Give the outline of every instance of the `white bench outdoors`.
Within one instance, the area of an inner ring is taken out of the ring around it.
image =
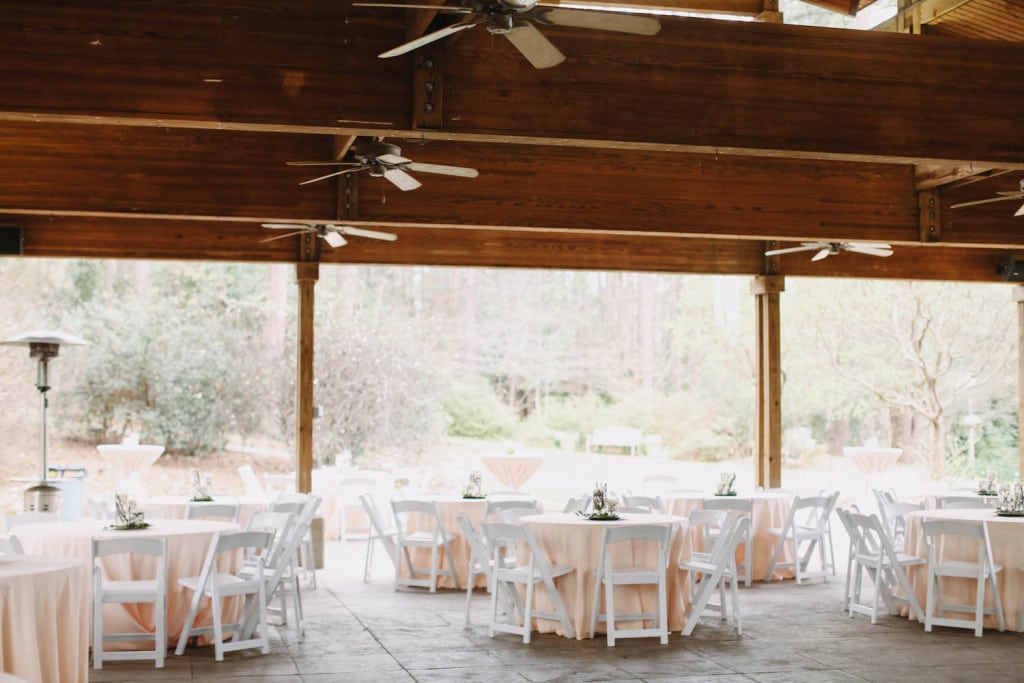
[[[623,426],[611,426],[595,429],[586,439],[586,453],[603,448],[619,448],[628,450],[629,455],[637,455],[643,443],[643,432],[639,429]]]

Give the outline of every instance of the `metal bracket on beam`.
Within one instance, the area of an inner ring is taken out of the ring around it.
[[[764,266],[763,270],[766,275],[774,275],[778,273],[779,260],[777,256],[764,256]],[[764,243],[764,251],[768,251],[777,248],[779,244],[776,240],[772,240]]]
[[[341,220],[354,220],[358,219],[358,183],[357,174],[345,174],[339,182],[339,188],[337,200],[336,216]]]
[[[940,226],[940,194],[937,189],[918,192],[919,226],[919,241],[924,242],[939,242],[941,237]]]
[[[443,75],[442,71],[443,41],[438,41],[420,49],[417,54],[414,70],[412,123],[414,129],[441,129],[443,124],[443,109],[442,105]]]
[[[301,270],[302,265],[306,263],[316,266],[320,259],[320,239],[315,232],[310,231],[305,233],[300,236],[300,244],[298,258],[298,266]],[[316,280],[316,277],[311,278]]]

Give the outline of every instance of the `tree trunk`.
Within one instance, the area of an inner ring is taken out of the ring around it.
[[[931,430],[931,449],[929,455],[930,474],[933,480],[940,480],[945,477],[946,465],[946,456],[945,435],[942,426],[942,421],[941,417],[929,419],[929,423]]]

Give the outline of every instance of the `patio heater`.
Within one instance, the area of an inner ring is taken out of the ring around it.
[[[47,452],[48,448],[47,431],[48,398],[46,392],[50,389],[48,367],[50,361],[58,356],[60,345],[85,345],[86,341],[73,335],[57,331],[33,331],[0,342],[4,345],[25,345],[29,346],[30,358],[37,358],[37,376],[36,385],[42,400],[41,456],[41,481],[27,489],[24,495],[25,511],[59,512],[61,503],[61,489],[48,483]]]

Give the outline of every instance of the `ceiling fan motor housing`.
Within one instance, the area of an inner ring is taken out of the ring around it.
[[[401,148],[395,145],[381,141],[369,139],[365,140],[359,139],[353,145],[351,151],[352,156],[361,163],[370,163],[377,157],[390,154],[397,156],[401,156]]]

